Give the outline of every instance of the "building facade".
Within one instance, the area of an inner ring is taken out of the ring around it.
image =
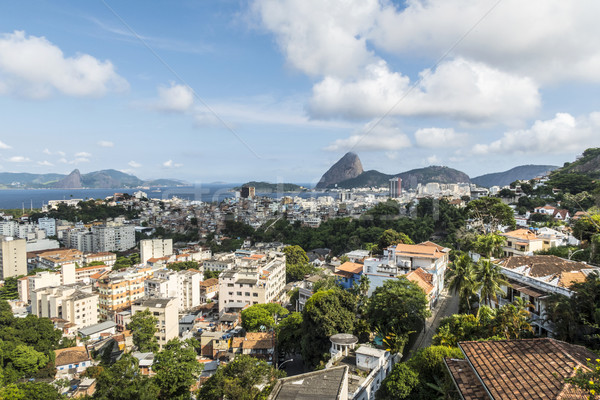
[[[11,236],[0,236],[0,279],[5,279],[9,277],[23,275],[27,275],[26,239],[17,239]]]
[[[172,239],[145,239],[140,241],[140,262],[144,264],[151,258],[160,258],[172,255],[173,253],[173,243]]]

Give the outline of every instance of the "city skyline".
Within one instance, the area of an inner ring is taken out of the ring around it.
[[[600,34],[593,17],[600,8],[595,2],[518,1],[341,1],[337,2],[256,0],[196,4],[192,2],[155,3],[103,1],[84,3],[34,1],[14,4],[0,16],[0,105],[4,123],[0,131],[0,171],[68,173],[76,168],[83,172],[113,168],[144,178],[174,178],[195,182],[264,180],[274,182],[317,182],[321,175],[349,150],[359,155],[366,170],[373,169],[392,174],[430,165],[445,165],[474,176],[507,170],[522,164],[563,165],[587,148],[600,146],[600,107],[595,100],[600,86],[600,50],[594,46]]]

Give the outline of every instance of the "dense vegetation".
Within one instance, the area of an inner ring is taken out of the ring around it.
[[[51,210],[45,213],[40,212],[32,214],[30,217],[31,220],[36,221],[42,217],[46,217],[65,220],[72,222],[76,222],[81,221],[85,223],[96,221],[101,221],[112,218],[123,216],[127,219],[133,219],[139,216],[137,211],[129,207],[119,206],[109,206],[107,203],[95,200],[80,201],[76,207],[70,206],[63,204],[59,204],[55,210]]]

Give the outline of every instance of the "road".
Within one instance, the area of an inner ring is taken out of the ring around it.
[[[459,297],[456,295],[450,295],[445,288],[432,312],[432,316],[426,320],[425,328],[421,333],[415,342],[415,344],[410,351],[412,355],[417,350],[430,346],[434,334],[440,323],[441,319],[458,313],[459,309]]]

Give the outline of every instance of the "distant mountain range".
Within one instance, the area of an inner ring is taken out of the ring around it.
[[[483,187],[500,186],[500,187],[508,185],[517,180],[529,180],[542,175],[546,175],[560,167],[547,165],[523,165],[511,169],[507,171],[495,173],[485,174],[471,179],[471,182]]]
[[[91,188],[133,188],[145,186],[176,186],[187,185],[185,181],[170,179],[142,180],[133,175],[124,173],[113,169],[104,170],[81,174],[79,170],[75,169],[68,175],[52,173],[46,174],[16,173],[0,172],[0,188],[53,188],[68,189]]]
[[[343,188],[382,187],[387,186],[390,179],[394,177],[401,177],[403,189],[414,189],[419,184],[426,184],[431,182],[446,183],[475,183],[483,187],[500,186],[505,186],[519,179],[532,179],[543,174],[547,174],[559,167],[544,165],[530,165],[520,166],[504,172],[483,175],[472,179],[464,172],[444,166],[431,166],[394,174],[387,174],[374,170],[364,171],[359,157],[354,153],[347,153],[324,174],[316,188]],[[597,160],[600,165],[600,155]]]

